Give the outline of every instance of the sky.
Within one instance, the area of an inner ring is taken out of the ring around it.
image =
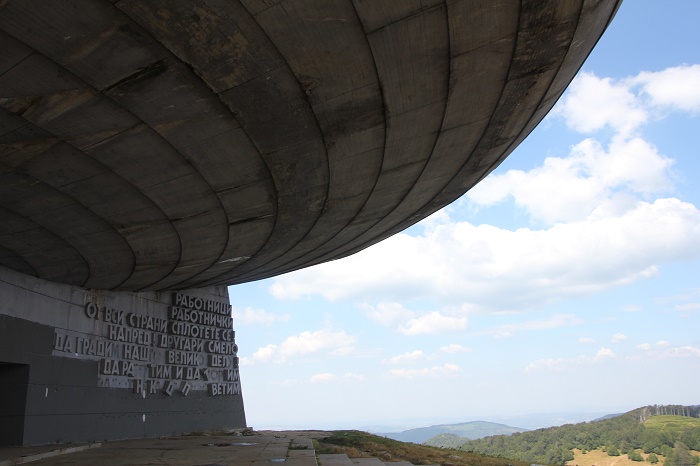
[[[434,424],[486,420],[517,425],[516,416],[545,413],[619,413],[650,404],[700,404],[700,79],[700,3],[695,0],[626,0],[607,31],[557,106],[499,168],[459,200],[407,230],[353,256],[270,279],[229,287],[241,365],[241,381],[248,425],[256,429],[341,428],[393,431]]]

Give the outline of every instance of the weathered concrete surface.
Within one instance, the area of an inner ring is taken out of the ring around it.
[[[229,433],[225,433],[127,441],[105,442],[95,448],[86,448],[81,451],[64,453],[59,446],[4,448],[0,447],[0,466],[29,463],[34,466],[53,465],[91,466],[98,465],[143,465],[162,464],[173,465],[231,465],[240,466],[256,464],[283,464],[287,466],[317,466],[312,439],[328,436],[330,432],[316,431],[265,431],[255,432],[251,435],[241,435],[239,430]],[[51,455],[43,458],[39,455]]]
[[[0,208],[0,265],[48,280],[95,289],[130,290],[164,290],[239,283],[267,277],[352,254],[411,225],[454,200],[494,169],[542,119],[573,77],[615,13],[620,0],[157,0],[145,2],[136,0],[8,0],[0,3]]]

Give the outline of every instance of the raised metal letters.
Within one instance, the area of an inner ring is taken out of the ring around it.
[[[172,305],[163,316],[146,315],[101,306],[89,301],[85,306],[84,316],[96,325],[101,334],[94,335],[55,329],[53,355],[99,360],[98,387],[128,388],[135,394],[143,396],[172,396],[176,394],[187,396],[192,392],[201,392],[213,396],[239,395],[241,391],[238,370],[237,348],[230,304],[174,292]]]

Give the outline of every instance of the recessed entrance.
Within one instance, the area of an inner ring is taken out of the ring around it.
[[[0,361],[0,446],[18,445],[22,445],[24,433],[24,424],[29,373],[29,365],[12,363]]]

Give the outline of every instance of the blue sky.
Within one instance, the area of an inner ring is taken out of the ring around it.
[[[627,0],[564,97],[533,133],[495,172],[460,200],[404,232],[351,257],[271,279],[230,287],[248,424],[257,429],[406,427],[481,419],[499,421],[514,415],[549,412],[618,413],[649,404],[697,404],[700,379],[700,74],[700,1]]]

